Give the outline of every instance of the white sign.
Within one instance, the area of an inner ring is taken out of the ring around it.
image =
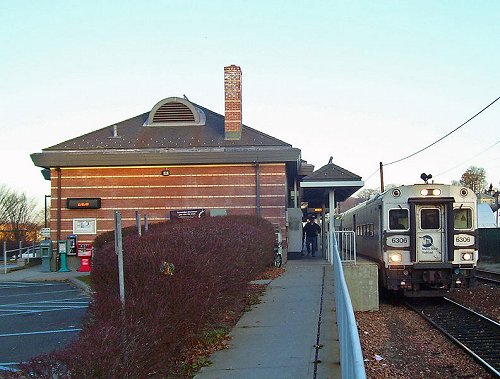
[[[77,219],[73,219],[73,234],[96,234],[96,219],[94,218],[81,218]]]
[[[51,230],[50,228],[41,228],[41,236],[45,238],[50,238]]]

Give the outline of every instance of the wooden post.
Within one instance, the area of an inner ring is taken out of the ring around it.
[[[384,192],[385,188],[384,187],[383,167],[383,166],[382,162],[379,163],[380,179],[380,191],[381,193]]]

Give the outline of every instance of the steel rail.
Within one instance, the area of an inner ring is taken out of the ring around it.
[[[442,333],[470,355],[491,373],[500,378],[500,364],[497,362],[496,366],[493,366],[493,363],[488,361],[473,349],[464,343],[451,331],[441,324],[434,320],[432,316],[424,313],[423,305],[419,307],[415,302],[406,301],[405,305],[417,313]],[[499,333],[496,339],[497,348],[493,349],[493,351],[499,351],[500,347],[500,325],[499,323],[484,316],[448,298],[443,298],[443,300],[472,315],[476,320],[480,320],[493,326],[493,328],[497,328]],[[466,325],[470,325],[473,324],[463,319],[459,320]],[[439,305],[434,305],[435,310],[439,310]],[[433,307],[430,304],[425,307]],[[464,333],[464,328],[460,330]]]
[[[475,278],[483,281],[498,284],[500,285],[500,273],[495,271],[480,269],[475,269],[476,273]]]

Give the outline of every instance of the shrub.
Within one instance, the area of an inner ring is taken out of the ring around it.
[[[270,223],[260,218],[245,216],[229,216],[177,221],[151,225],[148,233],[141,237],[127,231],[123,240],[124,253],[125,305],[123,312],[119,297],[117,262],[113,238],[106,234],[96,238],[96,252],[91,276],[94,294],[83,329],[78,339],[63,351],[33,360],[25,368],[25,373],[36,373],[37,377],[57,377],[55,373],[65,377],[87,378],[170,377],[182,376],[179,364],[187,350],[206,334],[208,330],[213,330],[223,314],[230,311],[234,303],[241,300],[249,282],[263,272],[273,262],[274,229]]]

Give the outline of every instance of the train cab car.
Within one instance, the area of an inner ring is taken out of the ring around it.
[[[406,296],[442,296],[457,287],[469,286],[478,258],[476,228],[477,230],[477,199],[473,191],[464,187],[439,184],[414,184],[390,189],[359,205],[345,212],[341,219],[341,230],[355,230],[357,253],[377,262],[379,266],[379,281],[382,288],[389,291],[402,293]]]

